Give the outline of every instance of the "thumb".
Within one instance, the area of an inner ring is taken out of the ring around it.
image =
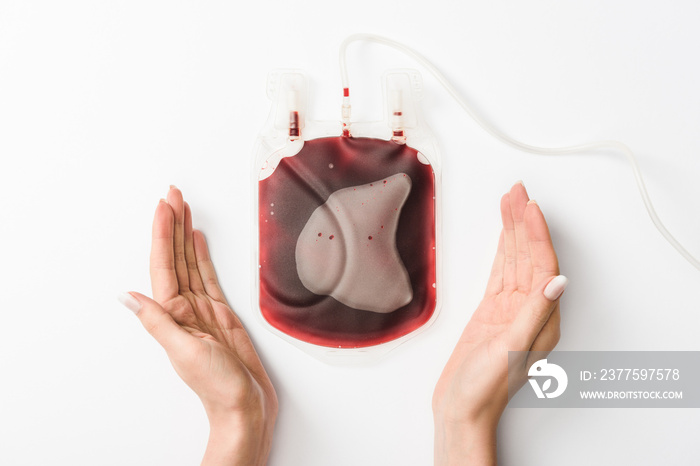
[[[556,306],[561,295],[568,284],[568,280],[563,274],[546,279],[532,291],[528,299],[523,305],[512,324],[509,333],[509,347],[511,351],[528,351],[535,339],[549,319]]]
[[[144,327],[168,353],[185,344],[186,344],[191,335],[176,323],[170,314],[166,312],[160,304],[146,296],[136,292],[130,292],[128,293],[122,293],[118,298],[121,303],[133,312],[139,319]]]

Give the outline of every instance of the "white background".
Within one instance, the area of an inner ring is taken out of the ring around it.
[[[444,307],[433,327],[375,364],[357,368],[325,366],[260,327],[251,305],[250,173],[253,144],[270,108],[264,91],[268,70],[284,66],[306,70],[311,84],[309,117],[320,120],[339,119],[341,93],[336,54],[343,37],[354,32],[379,33],[413,46],[439,66],[486,118],[508,133],[531,144],[560,145],[610,138],[624,141],[635,150],[653,202],[670,231],[695,255],[700,255],[700,63],[698,59],[700,6],[697,2],[599,1],[434,1],[273,2],[93,1],[37,2],[4,0],[0,5],[0,189],[1,205],[0,465],[197,465],[209,431],[199,400],[176,376],[163,352],[129,311],[117,304],[116,294],[130,289],[149,293],[148,263],[151,217],[171,182],[181,188],[193,209],[195,226],[206,234],[224,291],[251,334],[280,396],[280,410],[270,465],[424,465],[432,463],[431,393],[442,367],[483,292],[500,228],[499,198],[515,181],[521,178],[548,218],[563,273],[572,281],[562,300],[562,337],[558,350],[699,350],[699,274],[667,244],[649,220],[624,157],[614,153],[551,157],[524,154],[504,146],[479,129],[425,72],[424,116],[439,138],[444,165]],[[516,465],[698,464],[700,420],[697,410],[597,410],[507,410],[499,429],[499,462]],[[353,44],[348,54],[356,120],[378,119],[381,113],[380,75],[387,68],[418,66],[379,44]]]

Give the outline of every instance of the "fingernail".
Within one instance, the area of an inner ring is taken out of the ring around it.
[[[174,185],[170,185],[169,188],[172,189],[176,189],[178,188]]]
[[[519,184],[517,183],[521,184],[521,186],[525,187],[523,181],[521,180],[520,180],[516,181],[516,184]]]
[[[533,199],[529,199],[531,200],[528,200],[527,204],[529,205],[530,204],[538,205],[538,203]]]
[[[566,288],[569,282],[568,278],[562,275],[558,275],[551,280],[545,288],[543,293],[545,297],[551,301],[553,301],[559,298]]]
[[[167,203],[167,201],[165,199],[161,198],[159,202],[162,203]]]
[[[121,293],[118,297],[119,302],[121,303],[130,310],[137,316],[142,306],[142,304],[129,293]]]

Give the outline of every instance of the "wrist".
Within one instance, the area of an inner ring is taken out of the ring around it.
[[[477,421],[457,422],[435,414],[435,433],[434,456],[435,464],[440,466],[472,464],[477,465],[496,465],[496,432],[498,420],[486,419]]]
[[[265,415],[263,411],[253,412],[213,412],[207,411],[210,423],[209,441],[202,462],[202,466],[265,465],[267,460],[271,445],[275,420],[275,416]]]

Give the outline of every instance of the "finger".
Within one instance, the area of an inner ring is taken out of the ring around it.
[[[219,284],[209,253],[206,241],[202,233],[197,230],[193,230],[193,237],[194,247],[198,269],[202,280],[205,291],[209,296],[215,300],[226,303],[226,300]]]
[[[509,197],[514,226],[516,247],[516,275],[517,289],[526,292],[530,291],[532,284],[532,269],[528,239],[524,218],[527,203],[529,198],[522,182],[517,182],[511,189]]]
[[[568,279],[560,274],[560,276],[550,277],[539,283],[537,289],[531,293],[516,316],[509,330],[509,348],[513,351],[529,351],[536,338],[550,318],[557,305],[559,298],[568,284]]]
[[[499,294],[503,289],[503,280],[505,260],[504,235],[504,231],[502,229],[499,239],[496,256],[493,263],[489,280],[487,285],[486,294],[487,296]]]
[[[159,302],[164,303],[178,295],[179,290],[175,268],[173,245],[174,219],[173,212],[169,204],[161,199],[155,212],[152,230],[152,244],[150,258],[150,271],[153,296]]]
[[[517,288],[517,282],[516,243],[514,225],[510,202],[510,194],[508,193],[501,198],[501,214],[503,226],[504,238],[504,262],[503,285],[503,290],[511,291]]]
[[[192,343],[194,337],[177,324],[169,314],[155,301],[139,293],[133,292],[123,294],[118,298],[125,306],[134,312],[141,322],[144,327],[166,351],[170,355],[174,354],[185,349],[187,345]]]
[[[194,248],[193,239],[192,216],[190,207],[186,201],[184,204],[184,234],[185,256],[188,271],[189,285],[190,289],[195,292],[205,292],[198,268]]]
[[[554,276],[559,274],[558,260],[551,239],[548,227],[544,217],[538,205],[534,200],[530,200],[525,211],[525,225],[527,233],[532,269],[532,283],[534,287],[543,280],[548,277]]]
[[[167,196],[167,201],[170,205],[173,211],[174,217],[174,231],[173,244],[175,265],[175,269],[180,292],[189,291],[189,284],[188,271],[185,256],[184,233],[184,202],[181,191],[174,186],[171,186]]]

